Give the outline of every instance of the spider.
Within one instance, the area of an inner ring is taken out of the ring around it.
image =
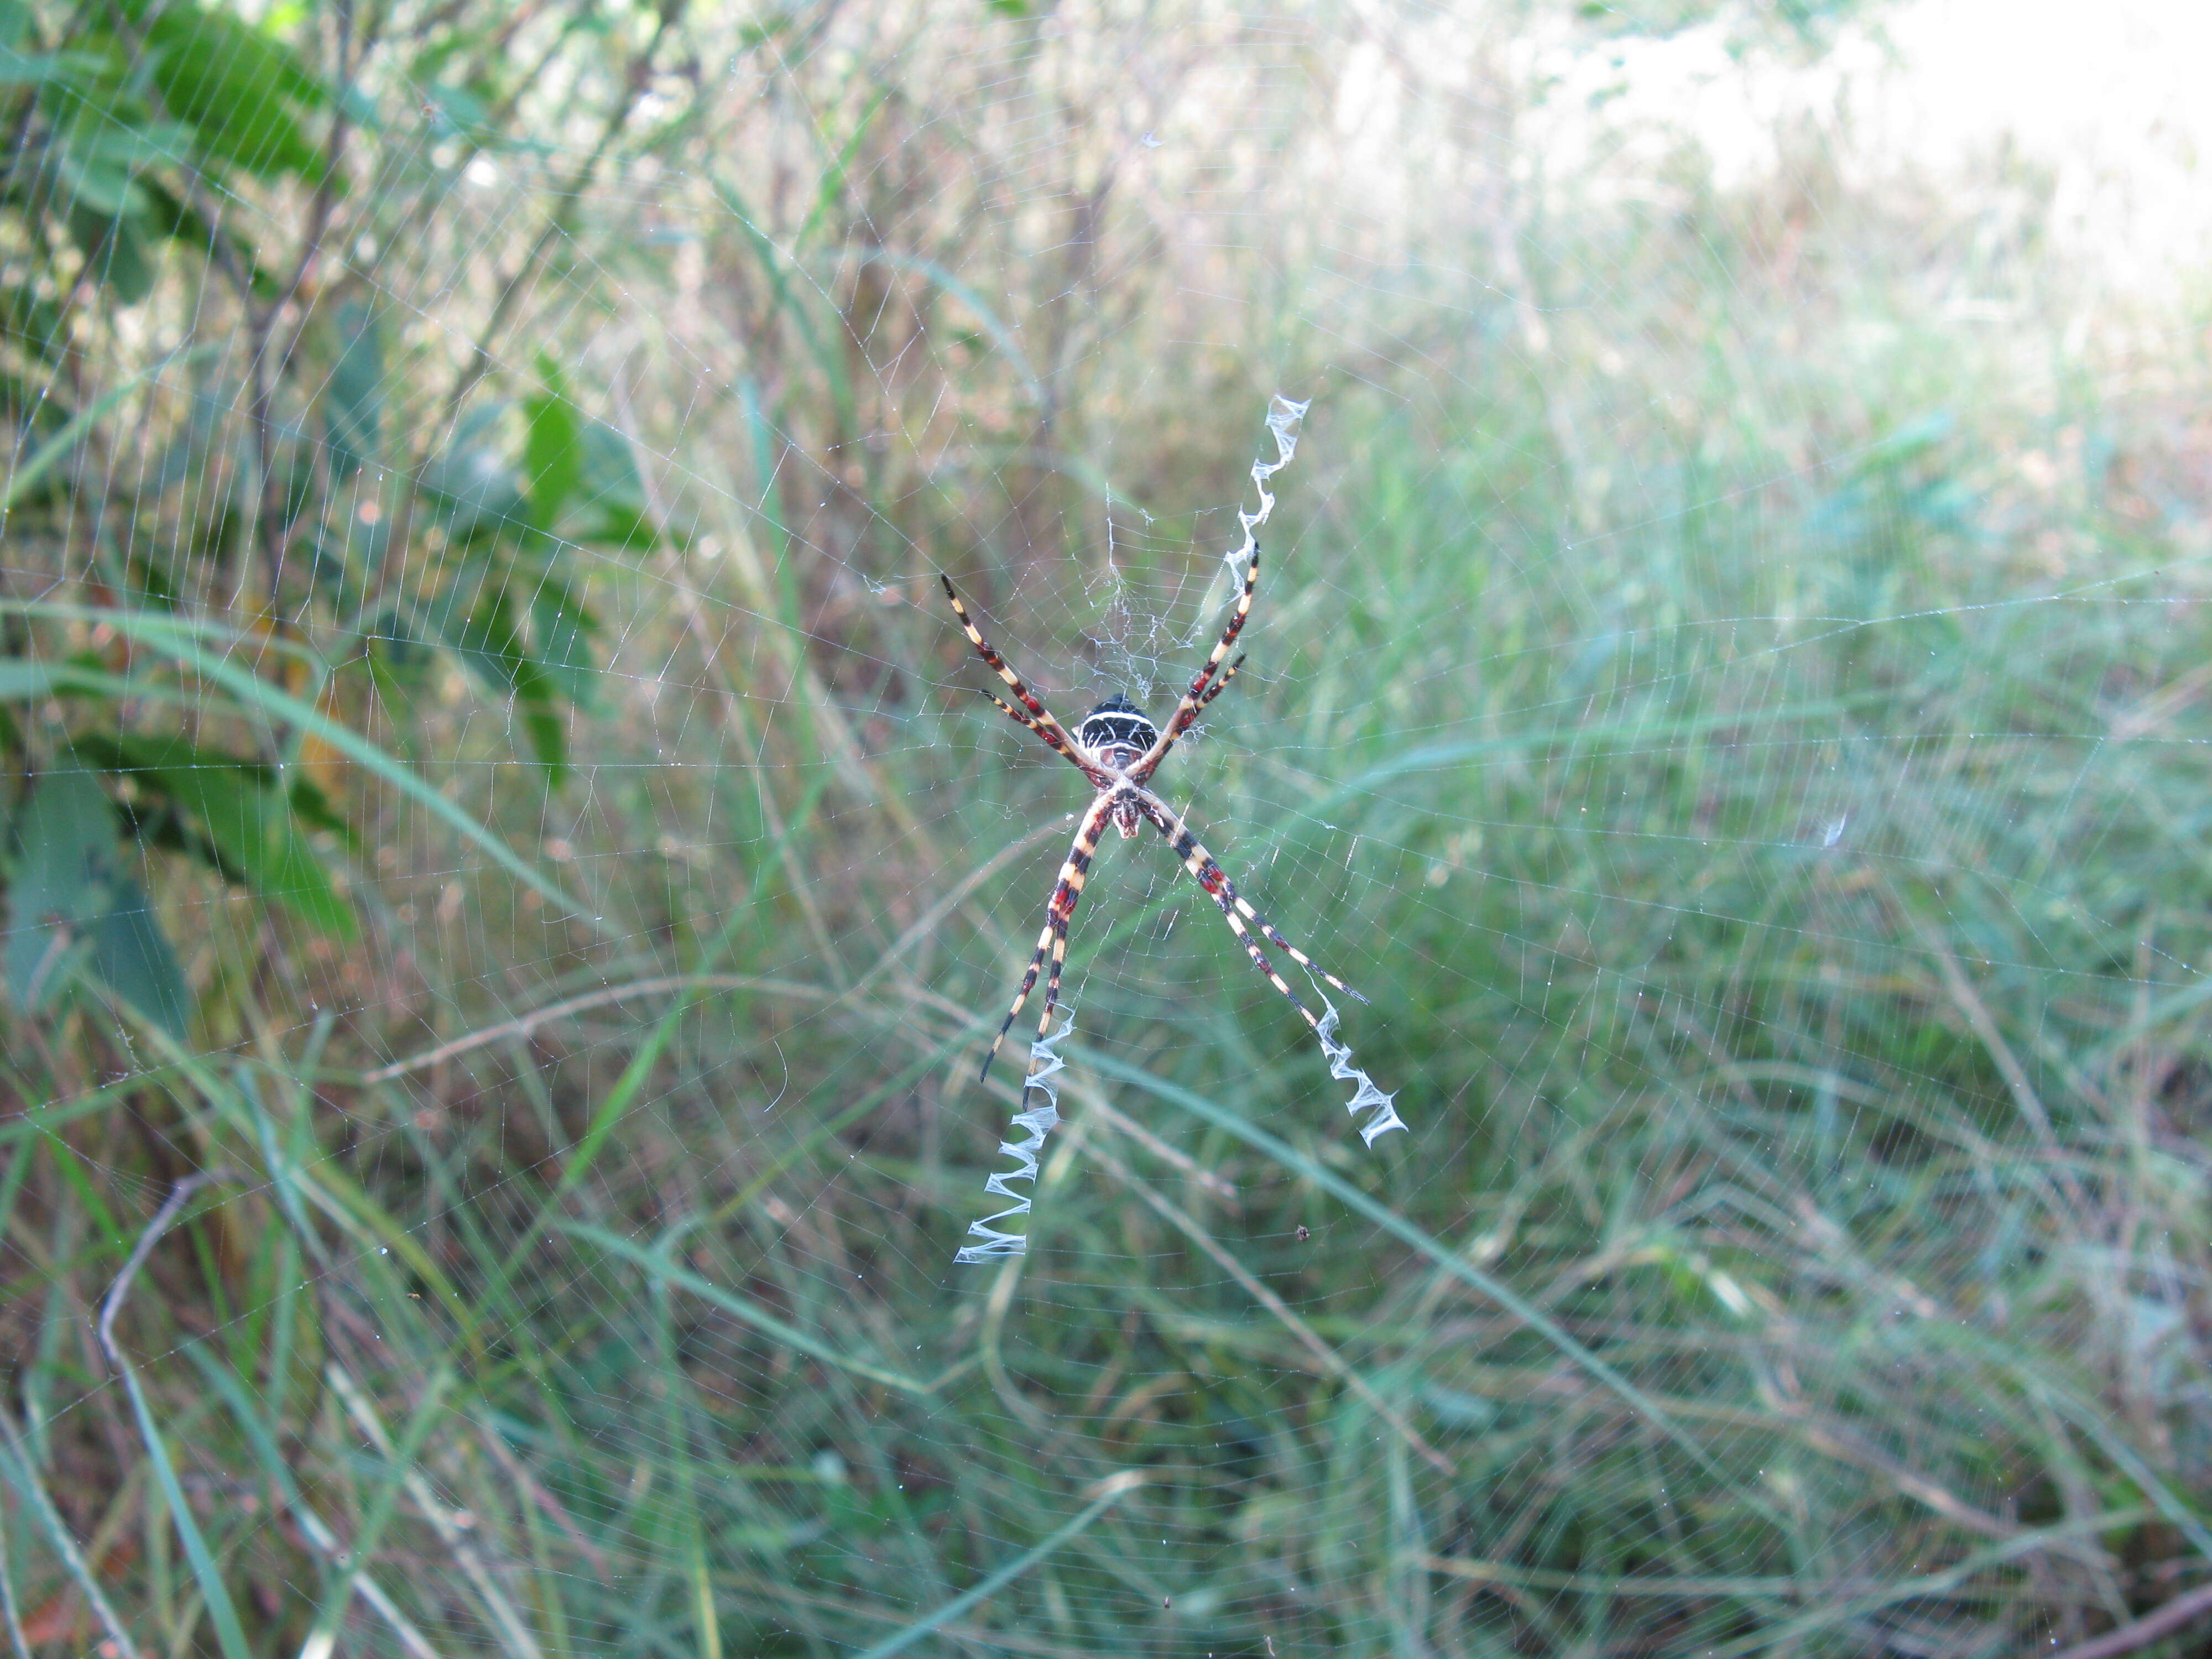
[[[982,1064],[984,1079],[1050,956],[1050,969],[1037,1037],[1043,1041],[1058,1001],[1070,927],[1100,836],[1110,818],[1125,840],[1138,836],[1140,821],[1150,823],[1172,848],[1193,878],[1218,906],[1255,966],[1316,1030],[1322,1022],[1305,1006],[1253,939],[1252,929],[1301,967],[1363,1004],[1368,1000],[1297,949],[1247,902],[1178,814],[1146,786],[1170,750],[1243,665],[1244,656],[1221,666],[1249,616],[1260,564],[1257,542],[1251,547],[1239,601],[1212,652],[1182,699],[1164,732],[1137,707],[1118,694],[1092,709],[1072,737],[981,634],[949,579],[939,576],[953,609],[973,647],[1013,692],[1020,708],[987,691],[989,700],[1084,774],[1097,793],[1081,821],[1049,900],[1046,923],[1008,1013]]]

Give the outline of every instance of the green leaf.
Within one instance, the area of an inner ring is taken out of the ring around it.
[[[435,127],[441,137],[459,134],[489,134],[493,125],[489,105],[465,87],[434,82],[422,88],[426,111],[433,112]]]
[[[493,693],[514,697],[535,757],[557,781],[565,769],[566,729],[555,704],[555,679],[531,652],[515,622],[505,574],[492,575],[480,584],[455,583],[433,608],[431,620],[437,634],[472,675]]]
[[[100,61],[89,54],[70,52],[22,54],[11,44],[0,44],[0,88],[12,89],[54,83],[66,84],[84,78],[88,70],[96,70]],[[8,9],[0,6],[0,16]]]
[[[548,535],[552,535],[558,514],[583,483],[586,461],[578,422],[558,367],[547,355],[540,353],[538,366],[544,390],[537,396],[526,399],[523,405],[527,421],[523,470],[532,524]]]
[[[380,434],[384,388],[384,367],[379,336],[367,307],[355,301],[340,306],[334,320],[339,349],[322,402],[333,483],[343,483],[374,458]]]
[[[183,974],[139,884],[124,872],[112,804],[91,773],[67,766],[41,775],[18,825],[18,855],[10,887],[10,927],[4,957],[10,999],[28,1012],[49,1006],[80,971],[88,969],[117,996],[180,1038],[189,1022],[191,1002]]]
[[[331,832],[348,846],[357,846],[358,840],[352,829],[330,805],[323,791],[301,773],[292,780],[288,796],[293,814],[307,830]]]
[[[590,643],[591,637],[601,630],[599,620],[566,585],[550,576],[535,588],[532,599],[532,622],[538,645],[539,663],[558,694],[574,705],[589,711],[595,706],[598,673]]]
[[[70,766],[42,774],[36,781],[15,828],[15,860],[9,886],[9,923],[5,951],[5,976],[9,996],[18,1007],[31,1012],[49,1006],[84,953],[82,929],[106,915],[123,881],[112,806],[92,773]]]
[[[476,679],[496,696],[516,694],[529,653],[514,622],[504,573],[490,573],[473,581],[465,577],[453,582],[431,607],[428,619],[433,631]]]
[[[148,31],[154,82],[168,112],[191,126],[201,149],[259,177],[273,178],[288,173],[321,181],[322,158],[301,124],[298,112],[325,102],[324,89],[283,46],[230,14],[174,3],[161,11]]]
[[[100,220],[143,214],[151,205],[128,171],[98,161],[88,161],[63,148],[53,157],[54,170],[60,179],[63,194],[70,200],[72,210],[81,209]]]
[[[288,802],[273,789],[257,787],[238,769],[219,765],[157,773],[167,793],[198,823],[216,849],[240,867],[256,895],[284,908],[305,924],[326,935],[349,941],[358,935],[352,908],[337,893],[325,868],[293,824]]]
[[[222,641],[234,647],[239,637],[211,624],[185,625],[152,611],[89,608],[21,601],[0,601],[0,611],[104,622],[173,661],[189,675],[228,694],[229,706],[275,720],[318,738],[408,795],[428,812],[484,851],[501,868],[555,906],[558,914],[574,916],[604,938],[614,932],[604,916],[543,873],[490,830],[389,752],[327,714],[239,666],[228,656],[202,648],[201,640]],[[204,686],[175,685],[149,675],[122,677],[66,664],[40,667],[50,684],[71,683],[90,695],[143,698],[152,706],[204,711],[226,705]]]
[[[647,514],[644,488],[630,443],[612,428],[595,421],[587,423],[581,434],[583,498],[596,522],[578,538],[627,548],[647,548],[656,542]]]
[[[526,519],[527,507],[507,455],[511,453],[499,431],[513,408],[509,404],[494,403],[478,407],[462,418],[453,437],[442,453],[424,470],[420,482],[431,506],[444,526],[450,545],[460,545],[508,530]]]
[[[566,776],[566,722],[558,707],[549,696],[525,696],[519,700],[520,710],[534,755],[551,781],[557,784]]]
[[[125,734],[118,738],[82,736],[74,745],[79,757],[131,780],[138,789],[166,799],[197,824],[216,854],[223,873],[326,936],[350,940],[358,935],[356,916],[295,823],[290,801],[277,789],[275,769],[250,758],[200,749],[183,740]]]
[[[71,237],[83,253],[89,268],[124,306],[134,305],[146,297],[153,287],[155,272],[137,219],[126,211],[109,216],[95,211],[82,198],[71,206],[68,217]]]
[[[191,999],[177,957],[162,933],[142,888],[133,880],[118,884],[112,907],[89,928],[89,968],[117,996],[180,1040],[185,1037],[191,1011]]]

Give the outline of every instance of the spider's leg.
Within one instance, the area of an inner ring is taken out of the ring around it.
[[[989,1069],[1037,980],[1049,951],[1053,960],[1043,1016],[1039,1027],[1040,1038],[1045,1036],[1057,999],[1066,952],[1068,929],[1113,799],[1113,792],[1103,792],[1084,815],[1068,856],[1061,868],[1048,905],[1047,920],[1011,1008],[983,1062],[978,1082],[988,1079]]]
[[[1243,590],[1232,616],[1202,669],[1194,679],[1170,720],[1149,751],[1128,772],[1132,780],[1141,784],[1152,775],[1173,744],[1194,720],[1204,704],[1214,675],[1245,624],[1250,612],[1260,563],[1260,549],[1255,540],[1247,568]]]
[[[1200,700],[1198,708],[1201,712],[1223,690],[1235,676],[1245,659],[1241,654],[1207,690]]]
[[[1213,898],[1252,961],[1311,1025],[1318,1026],[1318,1020],[1272,965],[1245,925],[1248,921],[1268,941],[1301,966],[1334,988],[1364,1004],[1367,998],[1317,964],[1291,943],[1245,900],[1211,854],[1182,822],[1146,791],[1139,808],[1170,845],[1202,890]]]
[[[1029,714],[985,689],[979,692],[1014,720],[1035,733],[1048,744],[1054,744],[1053,731]],[[1087,776],[1095,776],[1095,781],[1103,785],[1105,781],[1103,775],[1096,775],[1091,768],[1086,765],[1085,769]]]
[[[1000,676],[1029,714],[1027,719],[1005,701],[993,697],[1012,716],[1023,723],[1057,752],[1083,772],[1097,786],[1106,782],[1105,775],[1086,759],[1063,727],[981,635],[948,578],[940,575],[940,580],[959,622],[975,651]]]

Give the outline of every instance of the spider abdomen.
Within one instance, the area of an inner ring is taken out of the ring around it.
[[[1095,763],[1113,772],[1126,774],[1150,751],[1158,738],[1158,730],[1150,719],[1125,698],[1117,695],[1096,707],[1078,727],[1078,740]],[[1110,810],[1112,819],[1123,838],[1133,838],[1139,831],[1139,816],[1135,793],[1124,792],[1113,801]]]
[[[1148,753],[1158,738],[1158,729],[1148,717],[1124,697],[1117,696],[1097,706],[1078,728],[1078,740],[1097,763],[1116,771],[1125,771]]]

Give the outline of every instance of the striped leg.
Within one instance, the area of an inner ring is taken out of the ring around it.
[[[1049,744],[1054,743],[1052,731],[1033,717],[985,689],[979,692],[1012,720],[1035,733]],[[1097,780],[1103,786],[1105,781],[1102,774]],[[1091,769],[1086,768],[1086,775],[1091,775]]]
[[[1217,862],[1182,822],[1147,791],[1140,801],[1140,810],[1167,840],[1200,886],[1213,898],[1253,962],[1276,988],[1294,1005],[1310,1026],[1319,1022],[1272,965],[1244,924],[1248,921],[1270,943],[1305,969],[1363,1004],[1369,1000],[1298,951],[1240,895]]]
[[[940,580],[959,622],[975,651],[1001,678],[1029,714],[1026,718],[1011,705],[994,696],[994,701],[1079,769],[1097,786],[1103,786],[1107,776],[1085,758],[1062,726],[981,634],[948,578],[940,575]]]
[[[1040,1040],[1046,1035],[1057,1000],[1066,950],[1069,927],[1115,793],[1101,793],[1082,818],[1067,860],[1064,862],[1048,904],[1047,921],[1008,1013],[983,1062],[978,1082],[987,1079],[989,1070],[1037,979],[1050,952],[1051,968],[1043,1011],[1039,1025]]]
[[[1199,702],[1198,708],[1201,711],[1224,690],[1247,659],[1241,654],[1227,669],[1212,686],[1209,688]]]
[[[1207,700],[1212,678],[1246,623],[1251,609],[1260,563],[1260,550],[1255,541],[1248,565],[1243,590],[1235,610],[1217,645],[1152,747],[1128,772],[1133,780],[1141,784],[1152,775],[1179,737],[1189,727]]]

